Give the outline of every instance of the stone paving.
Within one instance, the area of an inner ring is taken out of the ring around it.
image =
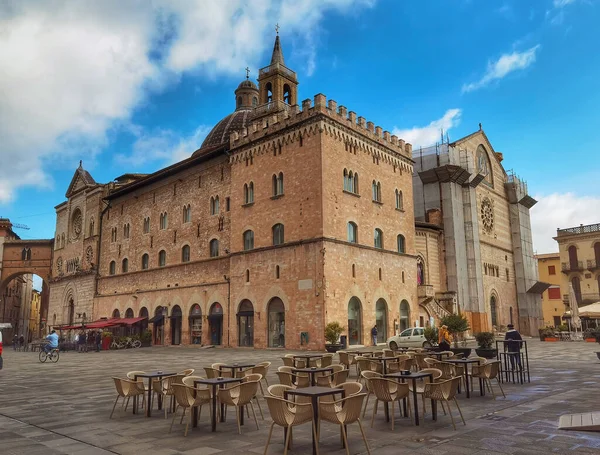
[[[184,426],[176,423],[172,433],[168,433],[171,420],[156,410],[150,420],[143,414],[116,412],[112,420],[108,418],[116,395],[111,376],[124,377],[129,370],[178,370],[194,367],[199,374],[213,362],[273,361],[268,383],[277,383],[276,368],[282,364],[280,350],[217,349],[201,349],[189,347],[157,347],[134,350],[81,354],[63,353],[58,364],[39,364],[37,353],[4,350],[4,369],[0,371],[0,451],[3,455],[104,454],[208,455],[222,453],[263,453],[270,423],[266,402],[261,402],[265,417],[258,431],[250,419],[246,420],[242,435],[238,435],[232,410],[227,422],[218,424],[217,433],[211,433],[208,412],[204,411],[199,427],[191,430],[187,437],[183,436]],[[558,431],[558,419],[561,414],[600,410],[600,364],[594,352],[600,350],[597,344],[579,342],[545,343],[530,339],[531,384],[504,386],[508,398],[493,400],[491,396],[480,397],[477,391],[470,400],[462,394],[459,399],[467,425],[457,424],[457,431],[453,431],[449,417],[440,414],[436,423],[428,415],[420,427],[413,426],[408,419],[397,417],[395,431],[385,422],[382,411],[376,416],[374,428],[370,428],[371,403],[363,421],[372,453],[382,455],[403,453],[480,455],[489,454],[539,455],[546,453],[600,454],[600,433]],[[338,428],[323,422],[320,448],[321,454],[342,454]],[[295,429],[292,454],[311,454],[310,425]],[[349,429],[349,445],[351,454],[366,453],[358,428],[352,425]],[[269,454],[283,453],[282,430],[276,426]]]

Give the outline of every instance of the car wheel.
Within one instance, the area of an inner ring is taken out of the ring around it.
[[[390,349],[393,351],[394,351],[398,350],[398,346],[396,342],[395,341],[391,341],[389,344]]]
[[[429,341],[425,341],[424,343],[423,341],[423,348],[431,348],[432,346],[432,345]]]

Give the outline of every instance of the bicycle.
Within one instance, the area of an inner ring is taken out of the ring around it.
[[[54,363],[58,362],[59,358],[59,350],[58,348],[54,348],[52,349],[48,352],[42,347],[39,354],[39,361],[42,363],[46,362],[46,360],[50,360],[53,364]]]

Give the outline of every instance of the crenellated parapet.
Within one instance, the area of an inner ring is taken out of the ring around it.
[[[292,106],[286,105],[286,109],[278,109],[276,105],[272,107],[274,113],[270,115],[264,111],[269,109],[269,105],[259,106],[262,117],[251,123],[239,132],[233,132],[230,136],[231,163],[242,161],[250,156],[271,151],[275,147],[279,147],[316,133],[325,133],[345,143],[346,149],[351,148],[354,152],[359,151],[370,154],[376,159],[401,168],[408,172],[412,172],[412,145],[360,116],[333,100],[327,100],[324,94],[316,94],[313,100],[305,99],[301,107],[297,105]],[[255,147],[244,147],[251,144]]]

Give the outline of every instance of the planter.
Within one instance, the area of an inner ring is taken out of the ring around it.
[[[488,349],[480,348],[476,348],[476,353],[479,357],[483,357],[487,359],[493,359],[497,357],[497,349],[492,348]]]
[[[547,342],[557,342],[558,340],[558,338],[554,337],[545,337],[544,341]]]
[[[458,354],[462,353],[464,358],[468,358],[470,356],[472,349],[473,348],[452,348],[450,349],[453,353]]]
[[[102,350],[109,350],[111,345],[112,339],[111,337],[103,337],[102,342]]]
[[[596,342],[596,338],[586,338],[585,341],[588,342]]]
[[[342,345],[340,344],[326,344],[325,347],[326,351],[330,353],[336,353],[337,351],[342,349]]]

